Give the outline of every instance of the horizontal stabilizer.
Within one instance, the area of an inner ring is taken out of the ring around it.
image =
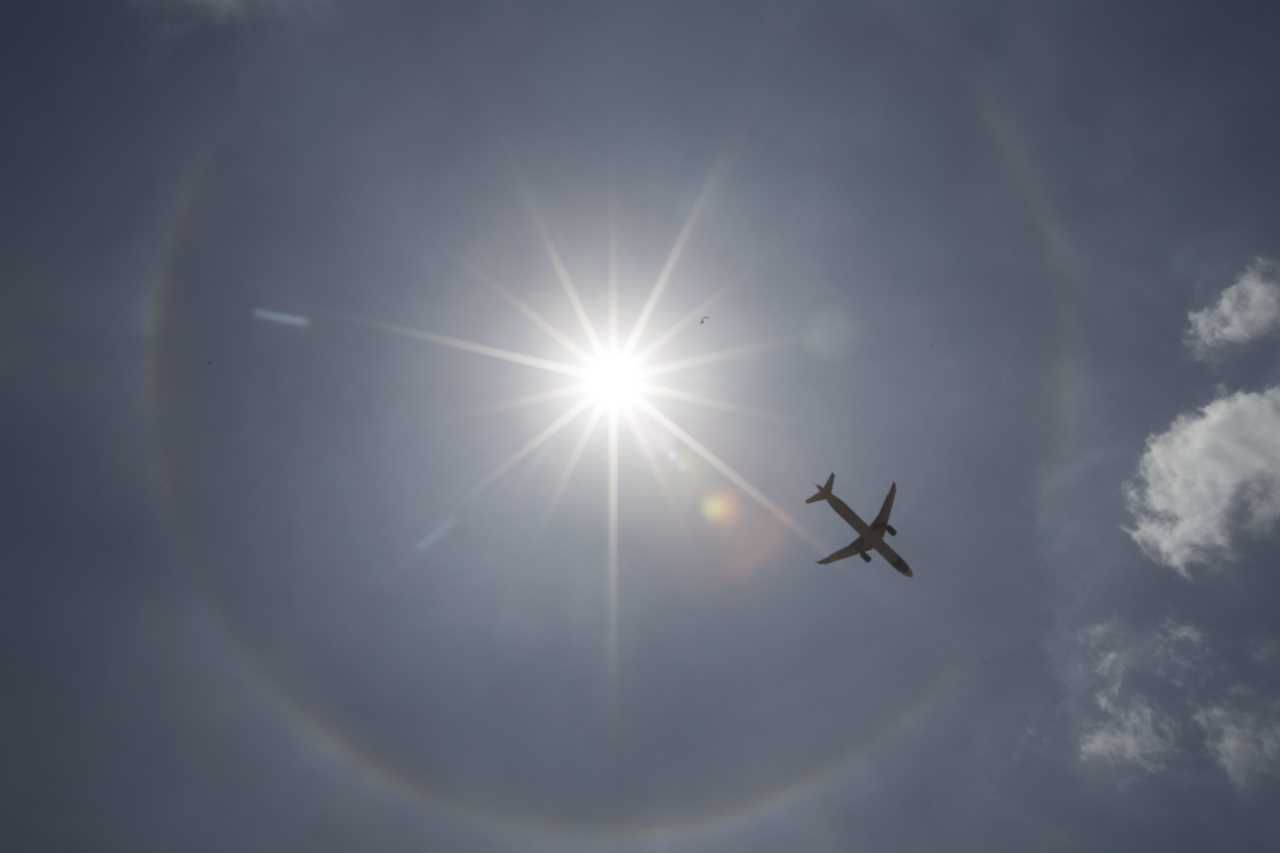
[[[806,503],[812,503],[832,497],[832,489],[834,481],[834,472],[827,479],[824,485],[816,486],[818,491],[813,495],[806,499]]]

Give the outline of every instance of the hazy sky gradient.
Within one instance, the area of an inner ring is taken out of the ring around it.
[[[10,118],[2,140],[4,446],[10,461],[3,620],[10,739],[2,779],[6,850],[1148,850],[1259,849],[1280,830],[1280,642],[1277,526],[1280,522],[1280,361],[1276,351],[1280,120],[1274,17],[1210,4],[593,4],[545,5],[154,0],[111,4],[34,3],[10,16],[0,86]],[[621,430],[618,606],[609,607],[605,430],[597,430],[551,512],[581,419],[490,485],[485,478],[576,400],[494,408],[560,385],[556,375],[451,346],[460,339],[552,360],[572,357],[488,281],[582,346],[587,343],[536,225],[540,222],[597,328],[607,326],[610,224],[615,235],[621,328],[628,330],[692,220],[645,335],[652,341],[724,287],[724,296],[661,351],[670,360],[764,344],[759,351],[673,373],[670,385],[744,409],[740,413],[657,397],[662,410],[804,528],[790,532],[733,478],[648,421],[655,474],[628,430]],[[837,494],[868,517],[896,480],[895,541],[916,578],[876,562],[813,563],[854,537],[835,514],[802,500],[833,470]]]

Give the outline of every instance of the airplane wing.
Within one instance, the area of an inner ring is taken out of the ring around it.
[[[892,567],[902,574],[908,577],[912,577],[913,573],[906,561],[890,546],[882,541],[875,544],[875,550],[890,563]]]
[[[878,528],[884,527],[888,522],[893,505],[896,492],[896,482],[894,482],[886,496],[879,512],[871,525]]]
[[[850,557],[865,552],[866,548],[863,542],[863,538],[860,535],[856,540],[849,545],[816,562],[824,565]]]
[[[839,498],[833,498],[829,503],[834,511],[839,515],[853,528],[860,531],[865,530],[867,526],[864,521]]]

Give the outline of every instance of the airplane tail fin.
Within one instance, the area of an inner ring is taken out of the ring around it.
[[[834,481],[834,472],[827,479],[824,485],[816,486],[818,490],[815,494],[806,499],[806,503],[812,503],[832,497],[832,489]]]

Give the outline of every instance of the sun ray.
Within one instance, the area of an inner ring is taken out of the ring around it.
[[[661,375],[682,371],[693,367],[702,366],[745,357],[784,347],[790,343],[790,339],[773,339],[682,359],[646,367],[643,372],[646,379]]]
[[[443,540],[448,533],[458,524],[458,517],[452,514],[448,516],[427,534],[416,544],[415,549],[420,553],[426,552]]]
[[[464,500],[466,504],[472,503],[490,486],[517,466],[523,460],[556,434],[588,407],[589,401],[583,400],[573,406],[557,418],[543,430],[531,438],[508,458],[480,480],[469,490]]]
[[[597,408],[586,423],[573,449],[557,482],[552,495],[540,519],[539,528],[544,528],[552,516],[588,444],[603,413],[603,409]]]
[[[634,325],[623,350],[627,355],[632,352],[641,337],[653,311],[661,298],[678,263],[716,181],[723,169],[724,161],[719,161],[712,166],[696,200],[678,234],[672,248]]]
[[[619,575],[619,481],[618,411],[609,411],[608,435],[608,656],[608,676],[611,696],[616,700],[618,669],[618,621],[620,596]]]
[[[787,419],[774,413],[711,398],[663,385],[645,385],[645,393],[648,394],[686,402],[734,414],[740,414],[776,423],[785,423]]]
[[[558,399],[574,396],[580,393],[579,386],[570,384],[566,386],[510,399],[486,406],[468,409],[454,415],[454,419],[474,417],[492,414],[497,414],[531,407]]]
[[[731,288],[726,285],[718,290],[708,299],[696,307],[688,314],[661,335],[636,357],[638,361],[645,362],[697,320],[704,316],[723,296]]]
[[[547,371],[580,378],[583,374],[580,367],[562,362],[546,359],[450,336],[441,335],[409,327],[369,319],[347,317],[348,322],[376,330],[424,341],[437,345]]]
[[[611,179],[609,193],[608,216],[608,266],[607,277],[609,350],[617,351],[618,341],[618,323],[619,301],[617,274],[617,251],[616,214],[614,202],[612,181]]]
[[[683,443],[778,520],[785,527],[807,544],[816,550],[821,549],[821,543],[788,514],[765,496],[760,490],[703,444],[676,424],[650,402],[642,400],[639,404],[648,414],[674,437]]]
[[[534,309],[503,286],[485,275],[465,261],[459,261],[472,277],[484,284],[531,322],[534,326],[560,345],[576,358],[584,362],[590,356],[566,335],[539,314]]]
[[[593,349],[598,352],[603,350],[601,342],[567,270],[534,203],[531,192],[526,189],[524,193],[526,208],[545,252],[570,303]]]
[[[669,510],[675,508],[675,503],[668,482],[660,467],[647,438],[644,434],[635,416],[633,409],[627,408],[624,413],[631,433],[643,458],[653,474]]]
[[[472,487],[461,502],[461,506],[465,507],[475,502],[487,488],[511,471],[525,459],[559,432],[590,404],[584,399],[562,414],[540,432],[532,437],[509,457],[493,469]],[[414,548],[420,553],[425,552],[440,542],[460,522],[457,512],[450,514],[419,541]]]

